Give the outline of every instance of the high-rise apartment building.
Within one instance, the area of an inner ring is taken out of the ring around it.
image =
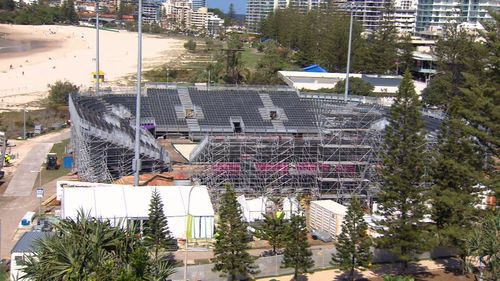
[[[384,14],[388,5],[390,4],[391,0],[347,0],[343,5],[350,7],[346,9],[354,9],[353,12],[354,18],[359,22],[360,22],[365,30],[373,30],[380,25],[380,24],[384,19]]]
[[[404,33],[409,34],[415,32],[416,22],[417,4],[418,0],[394,0],[394,6],[391,13],[388,15],[388,19],[394,24],[397,29],[399,33]]]
[[[192,0],[192,7],[193,11],[198,11],[199,8],[203,7],[207,7],[206,2],[206,0]]]
[[[257,32],[260,26],[260,22],[264,19],[273,11],[279,9],[284,9],[288,7],[293,7],[297,8],[301,11],[306,12],[312,9],[318,8],[323,4],[328,2],[331,0],[247,0],[247,7],[246,22],[248,31],[253,32]]]
[[[500,10],[500,0],[418,0],[416,20],[416,33],[423,32],[432,27],[442,27],[447,24],[454,23],[476,23],[482,20],[491,19],[491,17],[488,13],[488,9],[496,11]]]

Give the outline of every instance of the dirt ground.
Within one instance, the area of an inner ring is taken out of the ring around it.
[[[406,275],[414,277],[416,281],[449,281],[456,280],[471,281],[475,280],[474,276],[465,276],[457,274],[457,269],[459,265],[458,261],[455,259],[443,259],[439,260],[425,260],[414,263],[410,267]],[[376,268],[370,271],[356,272],[356,280],[361,281],[383,281],[383,276],[388,275],[394,275],[399,273],[400,269],[397,264],[388,264],[384,265],[375,265]],[[298,279],[302,281],[336,281],[345,280],[346,275],[339,271],[340,270],[330,269],[328,270],[318,271],[311,274],[306,274]],[[256,281],[267,281],[271,280],[282,281],[288,281],[292,279],[292,275],[285,275],[287,276],[260,278]]]

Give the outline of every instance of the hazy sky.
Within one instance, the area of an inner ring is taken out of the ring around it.
[[[207,0],[207,6],[211,8],[219,8],[225,12],[228,10],[230,3],[233,3],[237,14],[245,14],[246,12],[246,0]]]

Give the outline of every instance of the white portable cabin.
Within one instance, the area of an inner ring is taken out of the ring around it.
[[[126,185],[68,182],[58,182],[58,198],[61,202],[61,219],[69,218],[76,219],[80,210],[100,219],[106,219],[112,222],[122,221],[133,221],[141,224],[148,219],[149,207],[152,192],[156,189],[159,193],[162,200],[164,212],[167,218],[169,230],[174,238],[186,238],[186,232],[190,232],[190,239],[208,239],[213,238],[214,230],[214,211],[206,186],[141,186],[137,187]],[[188,230],[187,223],[191,220],[191,229]],[[189,214],[192,219],[187,219]]]
[[[310,227],[315,230],[319,231],[323,231],[327,232],[334,237],[337,237],[341,232],[342,225],[343,219],[347,212],[347,207],[344,206],[331,200],[318,200],[316,201],[311,201],[310,208]]]

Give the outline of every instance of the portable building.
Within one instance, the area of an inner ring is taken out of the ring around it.
[[[331,200],[319,200],[315,201],[311,201],[310,208],[310,228],[317,231],[323,231],[329,233],[333,237],[337,237],[341,232],[342,225],[343,219],[347,211],[347,207],[344,206]]]

